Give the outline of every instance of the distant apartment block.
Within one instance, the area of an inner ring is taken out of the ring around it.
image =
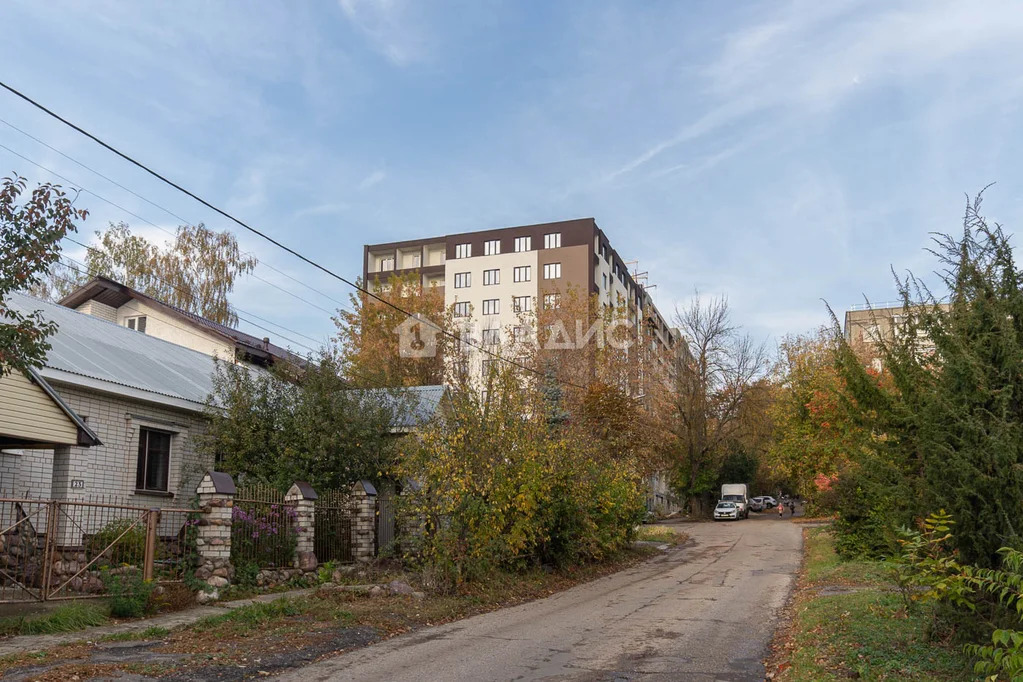
[[[637,283],[623,260],[593,218],[573,220],[462,233],[390,243],[365,245],[363,277],[371,291],[381,287],[392,273],[418,272],[424,287],[441,287],[446,307],[469,328],[481,330],[475,342],[497,345],[509,336],[520,322],[520,313],[532,313],[560,305],[563,296],[571,290],[585,296],[596,296],[601,303],[621,308],[638,333],[642,344],[654,351],[674,348],[678,339],[652,301],[646,288]]]
[[[862,348],[868,351],[880,343],[893,340],[904,329],[904,325],[908,322],[907,315],[912,316],[920,306],[911,306],[907,309],[902,301],[896,301],[873,304],[862,304],[851,306],[845,313],[843,330],[846,341],[854,347]],[[930,340],[918,329],[919,348],[925,350],[932,347]],[[947,309],[947,305],[942,303],[941,307]]]

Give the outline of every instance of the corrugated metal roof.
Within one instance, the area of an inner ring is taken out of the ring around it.
[[[44,367],[112,384],[110,390],[117,393],[116,385],[194,403],[198,410],[213,390],[214,359],[210,356],[59,305],[18,293],[11,293],[6,304],[24,313],[39,310],[45,319],[57,323],[58,331],[47,340],[52,345]]]
[[[391,427],[397,430],[407,430],[424,425],[435,417],[446,390],[443,385],[427,385],[429,386],[405,387],[390,389],[368,389],[364,391],[365,395],[373,399],[377,399],[394,409],[396,420]]]

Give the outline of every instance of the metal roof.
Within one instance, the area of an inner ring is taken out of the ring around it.
[[[25,314],[39,309],[44,319],[57,323],[58,331],[47,339],[51,346],[44,368],[39,372],[47,379],[89,387],[198,411],[212,392],[215,365],[213,357],[44,300],[37,299],[21,293],[10,293],[6,305]]]
[[[378,399],[384,404],[393,408],[395,415],[395,421],[391,427],[396,431],[408,431],[416,427],[423,426],[435,417],[438,411],[446,390],[443,385],[429,385],[427,386],[401,387],[390,389],[367,389],[363,391],[364,395],[372,399]]]

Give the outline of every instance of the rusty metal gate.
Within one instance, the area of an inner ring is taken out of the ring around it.
[[[185,509],[152,509],[108,502],[0,498],[0,603],[103,597],[112,581],[128,588],[138,580],[169,582],[181,580],[195,556],[195,533],[200,511]]]

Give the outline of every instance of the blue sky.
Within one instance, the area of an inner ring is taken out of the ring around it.
[[[924,251],[930,231],[957,231],[966,194],[997,181],[987,194],[986,213],[1012,230],[1023,221],[1023,115],[1023,6],[1011,1],[853,2],[426,2],[367,0],[310,3],[192,2],[45,2],[9,0],[0,6],[0,78],[222,206],[348,277],[360,274],[363,243],[593,215],[626,259],[639,259],[666,314],[697,291],[729,297],[737,322],[768,342],[828,321],[822,298],[840,311],[854,302],[894,298],[890,267],[926,274],[934,262]],[[190,221],[225,228],[230,224],[2,92],[0,117]],[[265,267],[257,274],[296,293],[318,309],[252,278],[240,283],[234,300],[240,308],[317,339],[326,339],[334,327],[322,309],[337,305]],[[0,123],[0,143],[169,230],[179,221]],[[261,259],[337,299],[348,300],[346,288],[245,233],[241,245]],[[92,211],[85,232],[122,219],[161,242],[166,235],[87,194],[80,201]],[[0,169],[43,181],[51,176],[0,148]]]

